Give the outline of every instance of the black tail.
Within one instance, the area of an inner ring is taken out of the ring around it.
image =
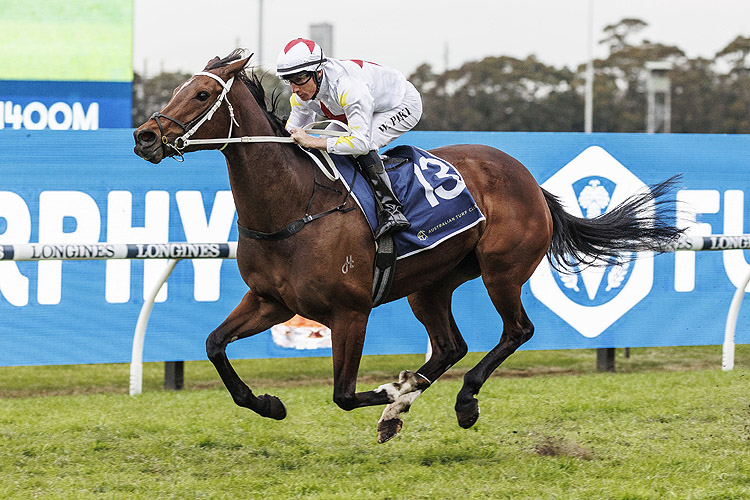
[[[550,262],[558,270],[560,265],[569,270],[578,265],[604,265],[609,260],[615,259],[622,260],[622,253],[627,252],[649,251],[664,252],[683,234],[684,229],[678,229],[675,224],[677,216],[675,201],[664,197],[674,186],[681,176],[678,175],[634,195],[612,210],[591,219],[580,218],[567,213],[562,206],[558,198],[545,190],[543,191],[553,219],[553,236],[547,255]]]

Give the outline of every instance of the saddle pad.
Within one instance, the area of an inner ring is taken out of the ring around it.
[[[398,260],[434,247],[453,236],[472,227],[485,219],[465,185],[458,171],[449,163],[421,149],[410,146],[398,146],[385,152],[390,159],[384,163],[395,193],[403,205],[403,212],[411,223],[411,227],[404,231],[392,233]],[[351,188],[353,197],[362,210],[374,234],[377,224],[376,208],[372,190],[363,175],[356,168],[352,156],[330,155],[340,172],[347,189]]]

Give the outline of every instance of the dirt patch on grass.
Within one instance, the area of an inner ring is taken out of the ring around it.
[[[0,389],[0,399],[5,399],[35,397],[64,396],[80,395],[99,394],[128,394],[130,389],[126,386],[122,387],[109,385],[103,385],[101,386],[92,386],[84,387],[76,386],[66,387],[44,388],[5,389]]]
[[[540,456],[555,457],[564,456],[584,460],[589,460],[593,458],[592,452],[586,448],[575,442],[570,442],[557,437],[544,436],[541,440],[533,449],[534,453]]]

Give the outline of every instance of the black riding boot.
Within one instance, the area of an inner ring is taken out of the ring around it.
[[[390,232],[403,230],[410,227],[410,223],[403,214],[401,204],[394,192],[382,161],[377,152],[374,150],[355,159],[361,168],[373,190],[376,202],[378,225],[374,236],[376,240],[381,236]]]

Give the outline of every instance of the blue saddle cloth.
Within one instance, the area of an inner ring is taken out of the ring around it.
[[[472,227],[485,219],[465,185],[458,171],[449,163],[421,149],[410,146],[398,146],[385,152],[386,159],[385,166],[395,192],[402,204],[404,214],[412,224],[408,230],[392,233],[399,260],[400,259],[436,246],[453,236]],[[376,208],[372,190],[363,175],[356,169],[354,159],[350,156],[330,155],[342,175],[342,180],[348,189],[352,188],[352,195],[364,213],[374,233],[377,225]]]

